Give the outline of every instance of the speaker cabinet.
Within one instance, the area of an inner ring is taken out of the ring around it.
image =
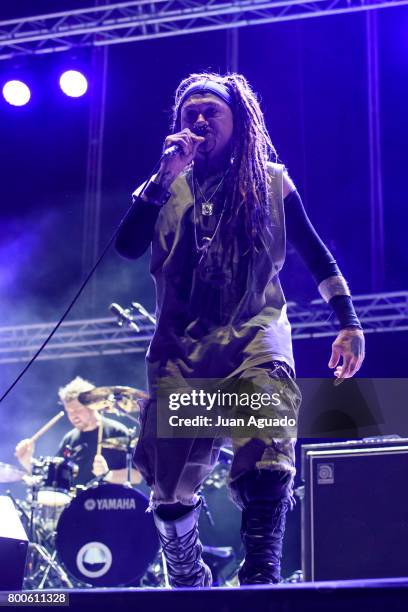
[[[306,581],[371,578],[402,577],[408,575],[408,439],[396,439],[388,440],[376,439],[325,444],[309,444],[302,447],[302,478],[305,484],[302,498],[302,570]]]

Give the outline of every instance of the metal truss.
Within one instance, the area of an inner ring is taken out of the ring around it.
[[[122,353],[145,353],[155,326],[141,315],[135,315],[133,319],[141,330],[137,333],[125,327],[119,327],[115,318],[104,318],[64,322],[57,333],[37,359],[48,360],[107,355]],[[353,301],[366,333],[402,332],[408,330],[408,292],[400,292],[354,296]],[[0,364],[28,361],[36,351],[54,327],[53,323],[0,327]],[[339,327],[331,315],[329,307],[320,300],[315,300],[305,307],[292,302],[288,302],[288,314],[291,322],[294,340],[332,336],[337,333]]]
[[[37,360],[48,360],[106,355],[122,353],[145,353],[155,327],[141,316],[139,321],[137,315],[134,319],[141,330],[138,334],[126,327],[119,327],[116,319],[112,317],[64,322],[42,353],[38,356]],[[0,328],[0,363],[24,362],[29,360],[42,344],[54,327],[56,323],[44,323]]]
[[[378,333],[408,331],[408,292],[399,292],[372,294],[353,296],[353,302],[357,313],[366,333]],[[292,336],[294,340],[332,336],[338,332],[338,324],[329,306],[319,299],[311,302],[304,307],[292,302],[288,303],[288,314],[292,329]]]
[[[108,45],[232,28],[362,11],[406,5],[408,0],[277,0],[270,2],[259,0],[209,0],[205,1],[185,0],[135,0],[124,2],[113,2],[109,4],[9,20],[0,22],[0,60],[22,55],[53,53],[79,47]]]

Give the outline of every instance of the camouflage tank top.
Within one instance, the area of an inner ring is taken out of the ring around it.
[[[160,211],[155,227],[151,250],[151,271],[156,287],[156,308],[157,326],[147,354],[147,371],[150,395],[154,396],[158,378],[176,375],[188,378],[224,378],[237,375],[247,368],[273,360],[282,360],[294,369],[290,324],[287,317],[286,301],[279,280],[279,274],[284,262],[286,250],[285,222],[283,198],[283,165],[270,163],[268,169],[271,179],[269,193],[271,231],[265,246],[252,256],[246,247],[243,232],[237,232],[231,242],[228,258],[223,257],[221,241],[223,227],[220,207],[210,219],[205,219],[194,205],[194,191],[190,169],[176,179],[170,189],[171,197]],[[210,235],[217,230],[206,255],[196,249],[204,243],[206,234]]]

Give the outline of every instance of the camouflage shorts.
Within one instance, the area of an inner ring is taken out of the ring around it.
[[[166,503],[180,502],[186,504],[195,504],[198,491],[217,463],[220,449],[227,442],[221,438],[213,439],[206,438],[176,439],[158,438],[157,433],[157,403],[151,399],[145,406],[141,414],[142,427],[134,458],[134,462],[152,489],[152,507]],[[288,472],[295,476],[295,448],[296,438],[274,438],[266,433],[261,433],[255,438],[236,437],[232,440],[233,456],[230,468],[229,483],[233,499],[239,503],[233,484],[236,479],[250,470],[259,469],[278,470]],[[301,395],[295,381],[293,373],[286,363],[274,361],[248,368],[240,374],[240,380],[259,389],[270,392],[278,385],[283,399],[279,408],[273,410],[275,417],[289,408],[297,417],[301,400]],[[293,478],[288,486],[293,487]]]

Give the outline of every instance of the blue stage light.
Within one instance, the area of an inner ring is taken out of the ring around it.
[[[87,90],[88,86],[87,80],[83,74],[78,71],[74,70],[69,70],[64,72],[61,76],[59,81],[61,89],[67,96],[74,97],[79,97],[85,94]]]
[[[24,82],[17,80],[11,80],[6,82],[3,88],[2,92],[5,99],[10,105],[17,106],[22,106],[28,103],[31,97],[31,93],[29,88]]]

